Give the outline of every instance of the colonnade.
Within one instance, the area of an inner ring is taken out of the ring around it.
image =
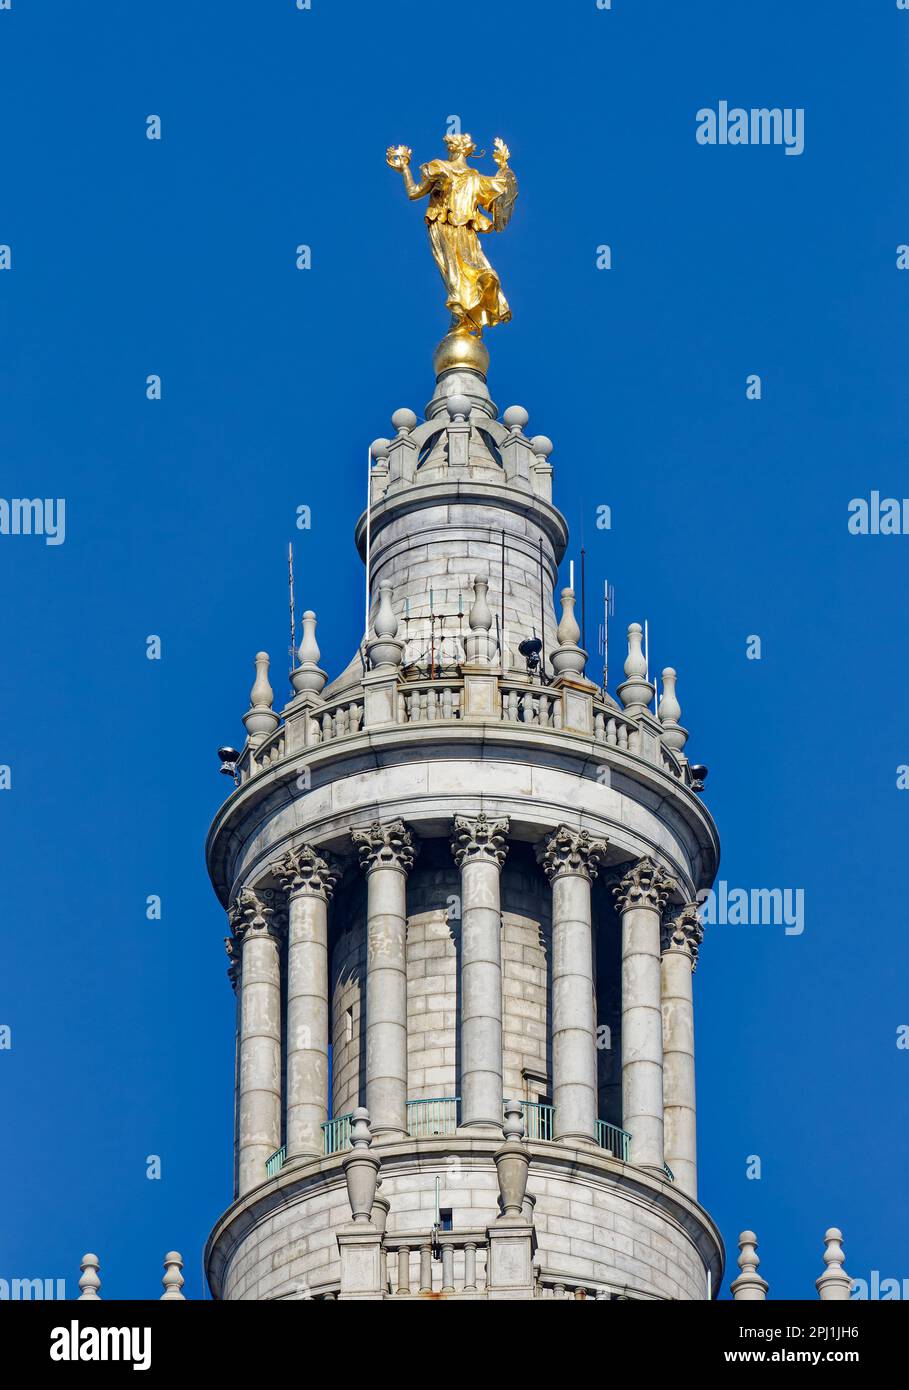
[[[306,844],[290,849],[271,871],[286,892],[287,920],[283,926],[266,894],[243,888],[231,909],[231,957],[239,966],[238,1196],[265,1181],[265,1162],[280,1145],[282,1132],[281,936],[287,934],[285,1124],[286,1161],[322,1156],[322,1125],[330,1118],[328,1062],[330,1027],[328,912],[340,868],[331,854]],[[664,1176],[667,1162],[680,1189],[696,1196],[696,1158],[692,978],[702,931],[694,904],[666,909],[673,882],[655,860],[646,856],[632,863],[613,889],[621,924],[622,1065],[623,1128],[630,1133],[629,1162]],[[562,824],[544,839],[536,851],[552,893],[552,1092],[555,1140],[580,1145],[597,1143],[597,1070],[592,883],[606,862],[607,842]],[[503,985],[501,931],[501,874],[508,852],[509,821],[481,815],[453,820],[452,852],[461,875],[460,1129],[501,1133],[503,1092]],[[393,1139],[407,1134],[407,1066],[406,885],[419,845],[402,820],[375,823],[351,834],[367,884],[365,1099],[376,1138]]]

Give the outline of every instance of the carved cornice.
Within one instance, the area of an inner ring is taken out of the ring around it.
[[[604,839],[595,839],[585,830],[575,831],[564,825],[559,827],[537,847],[537,857],[550,881],[564,875],[582,876],[592,883],[605,860],[608,842]]]
[[[462,868],[465,863],[474,862],[493,863],[501,870],[508,852],[506,838],[509,832],[509,822],[506,817],[491,821],[483,812],[475,818],[456,816],[454,820],[454,831],[451,848],[457,867]]]
[[[699,950],[703,937],[703,925],[700,920],[697,903],[693,902],[685,905],[664,921],[661,927],[661,953],[674,952],[685,954],[690,961],[692,970],[696,968]]]
[[[366,830],[353,830],[350,837],[358,851],[361,868],[368,874],[378,868],[395,868],[406,874],[412,868],[418,848],[413,835],[401,819],[384,824],[376,820]]]
[[[327,903],[331,898],[341,875],[340,869],[331,856],[308,844],[302,844],[288,850],[281,859],[271,866],[271,871],[291,897],[299,892],[319,896]]]
[[[619,883],[612,888],[619,912],[622,913],[633,908],[646,908],[662,913],[673,883],[658,864],[648,856],[643,856],[629,869]]]

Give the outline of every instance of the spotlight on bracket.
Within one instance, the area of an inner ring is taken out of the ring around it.
[[[696,791],[702,791],[708,775],[708,767],[699,764],[697,765],[691,764],[690,771],[692,779],[692,789]]]
[[[525,659],[528,674],[532,676],[540,670],[540,655],[542,648],[542,642],[540,638],[532,637],[523,640],[518,647],[519,654]]]
[[[239,784],[239,776],[237,764],[241,755],[239,751],[229,746],[218,748],[217,754],[221,762],[220,772],[224,775],[231,776],[236,784]]]

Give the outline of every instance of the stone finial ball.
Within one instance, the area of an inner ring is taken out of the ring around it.
[[[551,439],[544,435],[537,435],[532,438],[531,445],[534,453],[547,459],[552,452],[554,447]]]
[[[452,420],[469,418],[471,407],[471,403],[468,397],[458,394],[453,394],[446,399],[446,408],[449,415]]]
[[[529,415],[526,409],[518,405],[512,405],[505,410],[502,417],[503,424],[510,430],[523,430],[529,419]]]
[[[407,433],[414,429],[418,422],[418,418],[414,412],[407,408],[400,408],[394,412],[391,418],[391,422],[396,429],[402,433]]]
[[[374,440],[370,446],[370,451],[374,459],[384,459],[388,457],[389,440],[383,437]]]

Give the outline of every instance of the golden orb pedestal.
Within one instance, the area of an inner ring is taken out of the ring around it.
[[[447,371],[458,370],[475,372],[485,380],[489,364],[489,353],[483,341],[478,337],[464,331],[454,331],[446,335],[435,349],[433,363],[437,378]]]

